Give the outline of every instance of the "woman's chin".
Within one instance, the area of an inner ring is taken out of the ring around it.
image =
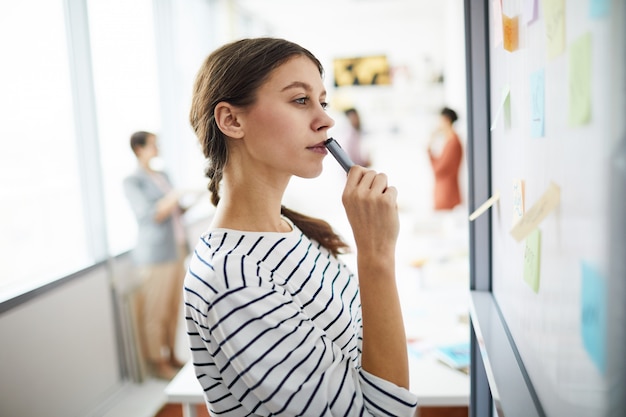
[[[294,173],[294,175],[301,178],[310,179],[316,178],[320,176],[323,170],[323,169],[322,165],[320,167],[316,169],[306,170],[299,170],[298,172]]]

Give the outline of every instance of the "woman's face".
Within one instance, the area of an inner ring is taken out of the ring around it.
[[[442,128],[447,128],[451,126],[450,120],[447,116],[443,115],[440,115],[439,118],[439,126]]]
[[[317,66],[309,58],[297,56],[289,60],[272,72],[269,78],[257,91],[256,102],[248,109],[244,111],[240,119],[244,133],[242,158],[246,158],[241,162],[254,169],[256,173],[272,175],[278,173],[310,178],[321,174],[323,158],[328,154],[323,142],[327,139],[327,130],[335,124],[325,111],[326,103],[326,92]]]
[[[138,158],[145,161],[149,161],[154,157],[158,156],[158,151],[157,140],[154,135],[150,135],[146,137],[146,142],[144,146],[139,148]]]

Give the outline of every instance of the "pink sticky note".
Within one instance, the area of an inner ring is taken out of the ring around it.
[[[494,47],[496,47],[503,42],[503,30],[502,11],[501,0],[493,0],[492,5],[493,3],[492,11],[493,9],[493,33]]]
[[[533,22],[537,20],[538,16],[538,0],[526,0],[524,4],[524,22],[528,25]]]

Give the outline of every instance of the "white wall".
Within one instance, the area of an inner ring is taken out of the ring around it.
[[[15,417],[48,416],[72,416],[85,415],[117,389],[121,383],[113,317],[113,303],[105,267],[98,267],[83,276],[71,280],[0,315],[0,332],[2,339],[0,346],[0,415]]]
[[[238,0],[238,9],[254,20],[266,22],[256,27],[267,29],[252,33],[245,31],[246,36],[267,35],[286,38],[302,45],[310,50],[321,60],[327,72],[326,81],[331,106],[329,111],[338,124],[329,134],[340,138],[345,121],[341,109],[352,105],[359,109],[366,132],[365,138],[374,160],[374,168],[386,172],[400,191],[399,198],[400,205],[424,216],[432,215],[432,198],[433,178],[426,152],[426,145],[441,108],[446,105],[455,109],[460,117],[457,127],[463,141],[466,135],[466,109],[464,11],[462,0],[449,0],[438,2],[420,0],[356,1],[305,1],[271,0],[260,2],[253,0]],[[392,86],[364,86],[335,88],[332,83],[332,63],[334,58],[385,54],[396,73]],[[286,198],[295,209],[300,196],[296,189],[304,188],[310,196],[312,190],[319,198],[320,212],[311,212],[311,205],[307,203],[308,214],[323,215],[323,210],[333,206],[333,197],[326,196],[333,179],[324,181],[324,176],[333,174],[325,171],[320,186],[309,182],[303,187],[298,179],[292,179]],[[445,84],[432,83],[432,79],[443,72]],[[462,189],[466,188],[467,176],[463,165],[461,177]]]
[[[256,15],[248,10],[244,16],[228,14],[238,10],[232,0],[209,1],[195,0],[183,8],[178,1],[165,6],[157,13],[173,13],[174,19],[159,35],[166,48],[160,58],[161,66],[170,56],[169,68],[163,70],[163,83],[172,82],[161,91],[164,115],[173,112],[175,120],[164,122],[164,156],[179,182],[186,186],[204,186],[201,157],[187,120],[191,83],[202,59],[218,44],[237,33],[253,36],[267,34],[285,37],[300,43],[319,56],[326,68],[330,69],[333,57],[385,53],[394,67],[406,67],[406,76],[393,87],[349,89],[333,93],[339,105],[350,102],[360,108],[381,168],[389,172],[403,193],[418,193],[423,196],[421,209],[426,211],[430,205],[430,171],[424,153],[423,144],[432,126],[434,112],[448,100],[464,116],[464,86],[465,72],[462,31],[458,30],[462,17],[462,0],[447,0],[438,10],[423,5],[439,2],[359,2],[360,7],[350,14],[332,9],[334,2],[308,2],[311,11],[300,9],[305,3],[297,2],[298,13],[289,17],[272,12],[264,0],[262,7],[271,15]],[[0,315],[0,385],[0,415],[12,417],[46,415],[70,416],[87,414],[121,385],[110,281],[105,268],[99,267]],[[320,200],[319,210],[340,210],[339,183],[331,179],[311,188],[303,189],[329,199],[334,204],[325,206]],[[212,4],[219,7],[221,31],[212,34],[209,20],[203,17]],[[445,69],[446,88],[426,82],[432,73]],[[401,3],[415,4],[414,13],[394,14],[393,7]],[[126,264],[115,267],[116,276],[130,273]],[[338,174],[330,158],[327,176]],[[245,32],[236,30],[235,24],[246,24]]]

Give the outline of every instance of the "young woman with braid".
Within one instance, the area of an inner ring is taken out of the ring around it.
[[[326,222],[293,212],[280,204],[291,176],[313,178],[320,175],[327,152],[323,144],[334,121],[327,115],[321,63],[307,50],[283,39],[261,38],[235,41],[214,51],[201,66],[194,87],[190,119],[208,161],[207,174],[216,212],[210,227],[199,240],[189,265],[184,288],[187,327],[195,372],[204,391],[209,411],[214,416],[413,416],[417,398],[408,391],[408,364],[405,335],[395,278],[395,248],[399,227],[395,188],[388,185],[386,175],[355,165],[349,172],[342,199],[356,242],[358,279],[339,258],[347,246]]]

